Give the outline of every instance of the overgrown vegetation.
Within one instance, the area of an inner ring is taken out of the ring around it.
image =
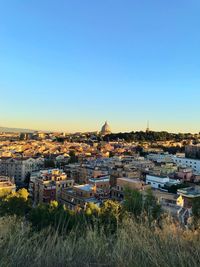
[[[160,207],[150,191],[146,192],[146,198],[142,197],[141,193],[133,190],[126,190],[124,203],[121,205],[110,200],[106,202],[100,208],[93,204],[89,204],[86,209],[81,210],[71,211],[54,201],[47,205],[39,205],[33,208],[28,198],[27,191],[23,189],[0,200],[0,266],[4,267],[25,266],[33,267],[48,266],[109,266],[120,266],[134,266],[200,266],[200,249],[199,245],[200,233],[197,223],[195,230],[187,230],[182,228],[167,216],[163,214]]]
[[[200,236],[199,231],[195,232],[181,229],[175,225],[170,220],[166,220],[162,229],[159,228],[151,229],[144,223],[138,223],[129,218],[124,221],[117,230],[116,234],[106,234],[102,231],[88,227],[87,231],[81,232],[78,228],[68,233],[60,233],[54,229],[50,228],[45,228],[39,232],[33,231],[30,225],[21,220],[14,217],[0,218],[0,266],[5,267],[21,266],[28,267],[37,267],[44,266],[53,267],[57,266],[61,267],[68,266],[114,266],[118,267],[135,266],[156,266],[171,267],[178,266],[197,267],[200,263],[200,249],[199,244]]]

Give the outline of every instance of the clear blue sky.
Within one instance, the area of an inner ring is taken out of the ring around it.
[[[165,130],[177,132],[200,132],[200,0],[194,0],[65,0],[0,0],[0,125],[5,126],[52,130],[75,131],[98,130],[105,120],[108,120],[114,132],[145,129],[147,120],[150,120],[150,127],[154,130]]]

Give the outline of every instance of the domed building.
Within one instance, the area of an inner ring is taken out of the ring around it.
[[[104,136],[112,133],[111,130],[110,126],[108,125],[107,120],[104,125],[103,125],[101,130],[100,133],[103,137]]]

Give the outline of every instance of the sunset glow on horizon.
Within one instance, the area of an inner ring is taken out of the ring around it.
[[[187,0],[169,2],[155,0],[151,1],[99,1],[46,1],[11,1],[1,1],[0,10],[0,126],[9,127],[68,132],[89,131],[99,131],[104,122],[108,120],[113,132],[145,130],[149,119],[151,129],[157,131],[182,132],[200,132],[200,112],[199,108],[200,90],[200,52],[199,15],[200,1],[191,0],[189,4]]]

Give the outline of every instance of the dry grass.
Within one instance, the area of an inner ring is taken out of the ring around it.
[[[160,229],[150,230],[145,224],[137,224],[131,219],[127,219],[118,230],[116,235],[106,235],[102,232],[94,230],[89,230],[84,234],[80,236],[74,231],[67,235],[60,235],[57,231],[50,229],[43,230],[42,232],[33,232],[29,226],[14,218],[0,218],[0,267],[7,267],[21,266],[26,267],[34,267],[77,266],[85,267],[100,266],[114,266],[118,267],[135,266],[139,267],[144,266],[171,267],[180,266],[195,267],[200,266],[200,248],[199,243],[200,237],[200,233],[181,229],[168,220],[161,231]]]

